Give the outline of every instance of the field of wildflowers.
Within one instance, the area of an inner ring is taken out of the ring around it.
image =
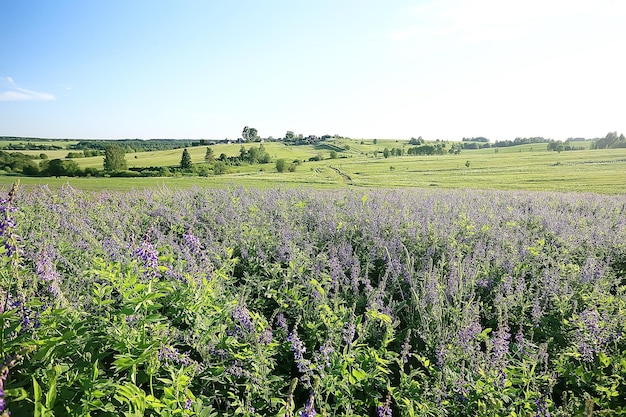
[[[1,262],[0,269],[0,415],[25,416],[171,416],[274,415],[283,416],[548,416],[626,415],[626,196],[521,192],[417,190],[261,190],[237,188],[86,193],[67,187],[53,191],[44,187],[4,194],[0,206]]]

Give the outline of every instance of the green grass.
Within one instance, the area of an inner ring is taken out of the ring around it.
[[[182,155],[182,149],[148,152],[126,153],[126,160],[129,168],[137,167],[137,168],[157,166],[178,166]],[[330,150],[317,150],[312,146],[290,146],[280,143],[265,143],[264,146],[266,150],[274,160],[279,158],[296,159],[307,159],[319,153],[325,158],[329,158]],[[228,156],[234,156],[238,155],[242,144],[220,144],[212,146],[213,151],[216,158],[222,153]],[[103,156],[98,157],[80,158],[74,159],[81,168],[102,168],[103,164]],[[206,150],[206,145],[201,147],[192,147],[188,148],[193,163],[203,163]],[[258,147],[258,143],[242,145],[248,149],[253,146]],[[63,153],[65,154],[54,157],[61,158],[66,156],[67,152]],[[50,155],[48,159],[53,159]]]
[[[38,156],[41,154],[45,154],[49,160],[56,159],[62,159],[67,156],[69,152],[80,152],[78,151],[73,151],[65,149],[61,150],[21,150],[17,151],[9,150],[4,151],[11,152],[18,152],[23,154],[30,155]]]
[[[516,189],[617,194],[626,194],[626,149],[569,151],[559,153],[548,151],[543,143],[504,148],[461,151],[461,155],[382,157],[383,148],[409,147],[406,141],[380,140],[375,144],[370,140],[342,140],[316,146],[290,146],[280,143],[264,143],[274,162],[278,158],[304,161],[295,172],[277,173],[273,162],[268,164],[231,167],[228,174],[214,177],[140,178],[21,178],[24,185],[45,184],[55,188],[67,183],[75,187],[88,190],[107,189],[138,189],[158,187],[227,186],[231,184],[262,188],[271,186],[302,187],[422,187],[493,189],[512,190]],[[177,166],[183,153],[179,150],[132,153],[126,155],[128,167]],[[212,146],[216,157],[223,153],[229,156],[238,155],[241,144],[222,144]],[[74,159],[82,167],[102,168],[102,157]],[[206,147],[193,147],[188,149],[194,163],[203,163]],[[329,159],[330,152],[347,146],[349,150],[338,152],[339,159]],[[0,186],[8,186],[16,177],[0,177]],[[320,155],[326,159],[316,162],[307,162],[310,157]],[[246,149],[259,144],[245,144]]]

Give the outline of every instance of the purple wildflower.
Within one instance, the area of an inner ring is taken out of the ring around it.
[[[356,328],[356,327],[353,321],[350,322],[345,324],[343,332],[343,337],[344,341],[348,344],[352,343],[354,339]]]
[[[520,355],[524,355],[526,351],[525,348],[525,341],[524,337],[523,328],[524,327],[520,326],[515,336],[515,342],[517,346],[517,351]]]
[[[286,332],[288,331],[288,325],[285,317],[282,312],[280,312],[276,315],[275,320],[276,326]]]
[[[14,232],[17,226],[15,219],[10,215],[18,210],[13,206],[14,200],[18,187],[18,183],[14,183],[8,194],[8,199],[0,199],[0,237],[5,237],[4,246],[7,255],[5,256],[12,257],[18,252],[20,239]],[[18,259],[17,257],[13,259],[13,266],[17,266]]]
[[[299,414],[300,417],[313,417],[317,414],[314,407],[314,396],[313,392],[311,392],[309,398],[308,398],[304,408]]]
[[[406,337],[402,346],[401,355],[401,359],[403,363],[408,363],[409,358],[411,354],[410,352],[412,347],[409,342],[410,340],[411,334],[411,330],[409,329],[407,333]]]
[[[543,312],[538,298],[535,298],[531,312],[532,321],[535,326],[535,327],[539,326],[541,318],[542,318],[543,314]]]
[[[192,404],[192,400],[189,398],[188,398],[185,405],[185,409],[187,410],[191,409]]]
[[[500,361],[505,355],[508,352],[510,335],[508,326],[502,326],[496,333],[493,342],[493,356],[496,361]]]
[[[547,408],[546,400],[542,399],[537,399],[535,402],[537,409],[537,413],[536,411],[535,417],[550,417],[551,415]]]
[[[329,367],[331,363],[331,359],[330,355],[334,352],[334,349],[330,340],[328,338],[320,348],[321,357],[322,357],[324,361],[326,366]]]
[[[391,396],[388,394],[385,402],[377,408],[377,413],[378,417],[392,417],[391,400]]]
[[[461,329],[458,334],[459,343],[463,350],[468,353],[474,351],[474,341],[477,335],[481,333],[482,329],[478,321],[474,320],[470,325]]]
[[[442,367],[445,365],[447,353],[447,350],[445,346],[441,344],[436,347],[435,352],[435,361],[437,366]]]
[[[201,243],[198,237],[194,236],[191,232],[189,232],[185,234],[184,233],[183,237],[185,241],[186,245],[190,250],[192,253],[196,253],[200,251],[201,245]]]
[[[288,335],[287,339],[291,344],[291,349],[294,353],[294,358],[299,371],[302,373],[307,373],[310,369],[310,361],[304,358],[304,354],[306,353],[306,348],[303,343],[300,339],[295,329]]]
[[[237,305],[233,311],[232,315],[233,319],[237,321],[242,328],[249,332],[253,331],[254,328],[252,320],[250,316],[250,313],[246,307],[241,305]]]
[[[49,250],[45,249],[40,252],[35,265],[35,269],[38,276],[44,281],[48,282],[55,281],[58,275],[53,263],[50,255]]]
[[[135,255],[143,264],[146,268],[153,269],[158,269],[158,252],[146,238],[135,251]]]
[[[159,361],[163,360],[169,363],[187,366],[192,364],[193,362],[187,354],[178,352],[176,348],[168,346],[163,346],[158,353],[158,357]]]
[[[605,322],[602,321],[600,316],[595,309],[586,309],[579,314],[579,327],[576,332],[576,336],[579,352],[585,362],[592,362],[597,353],[603,351],[604,347],[610,340],[609,331]]]
[[[465,402],[468,398],[470,391],[465,380],[461,377],[455,381],[455,391],[457,392],[458,396],[457,398],[458,402]]]
[[[268,327],[262,331],[260,336],[259,337],[259,342],[266,346],[270,344],[272,342],[273,338],[273,334],[272,329]]]

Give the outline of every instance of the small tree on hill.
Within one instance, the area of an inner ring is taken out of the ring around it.
[[[287,164],[285,159],[278,159],[276,162],[276,170],[281,173],[284,172],[287,167]]]
[[[207,147],[204,159],[206,163],[211,163],[214,161],[215,157],[213,150],[211,147]]]
[[[112,144],[105,148],[105,156],[103,166],[105,171],[122,171],[127,169],[127,166],[125,158],[125,152],[123,148],[116,144]]]
[[[180,163],[180,168],[183,169],[191,169],[192,167],[192,163],[190,155],[186,147],[183,151]]]

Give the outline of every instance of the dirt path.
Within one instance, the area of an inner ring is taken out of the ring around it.
[[[338,168],[333,166],[329,166],[330,169],[334,170],[337,174],[341,176],[344,181],[345,182],[351,184],[349,185],[354,185],[354,183],[351,177],[343,172]]]

